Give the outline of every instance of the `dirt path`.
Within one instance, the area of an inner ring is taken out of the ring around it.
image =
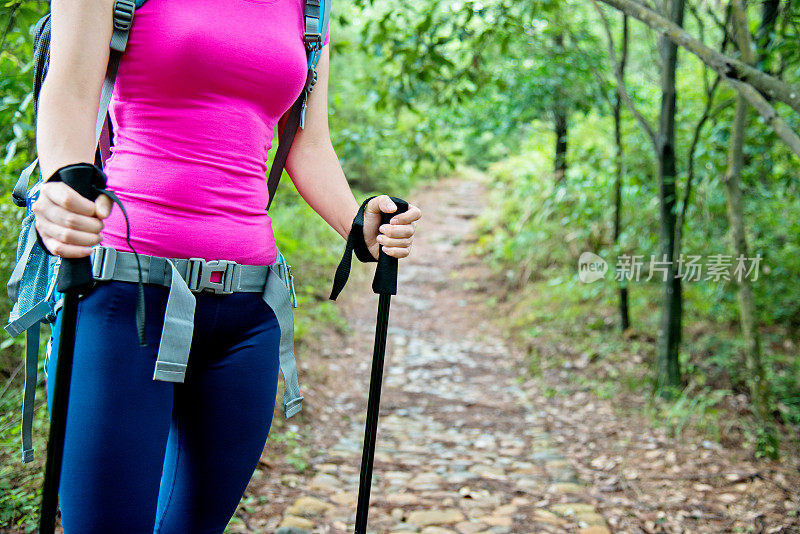
[[[424,534],[471,533],[575,532],[607,533],[605,520],[585,497],[574,469],[552,445],[539,414],[519,386],[520,360],[483,321],[493,311],[484,304],[485,294],[477,290],[484,270],[474,259],[465,258],[458,244],[472,239],[470,221],[481,209],[483,187],[479,182],[449,179],[428,187],[412,199],[424,212],[411,256],[400,264],[397,296],[392,298],[385,378],[381,409],[369,525],[372,533],[419,532]],[[369,278],[351,280],[340,301],[353,330],[344,356],[333,349],[314,368],[305,367],[305,393],[311,414],[305,415],[326,431],[313,433],[313,475],[309,478],[284,475],[279,485],[269,470],[251,485],[250,495],[283,496],[293,503],[288,508],[272,500],[267,511],[260,510],[247,519],[250,530],[270,531],[279,524],[278,533],[352,533],[377,299],[369,287]],[[325,383],[309,389],[309,376],[323,376]],[[334,384],[339,394],[321,400],[319,390],[329,392]]]
[[[627,453],[642,439],[641,454],[658,474],[667,472],[662,456],[675,463],[686,460],[676,444],[655,433],[630,430],[631,421],[614,422],[609,403],[599,403],[582,392],[550,403],[528,383],[521,353],[489,325],[503,309],[487,304],[486,267],[463,253],[463,244],[473,240],[471,220],[481,211],[484,187],[478,177],[442,180],[419,191],[410,200],[423,210],[412,255],[400,263],[398,293],[392,300],[386,366],[369,521],[370,533],[468,534],[481,533],[508,534],[578,532],[584,534],[600,534],[616,530],[632,532],[682,532],[684,528],[670,529],[656,508],[636,508],[674,496],[668,488],[647,498],[625,500],[626,490],[644,492],[617,472],[627,467],[596,443],[626,443]],[[346,533],[353,529],[377,299],[370,287],[374,267],[354,266],[356,273],[337,303],[353,329],[346,337],[328,333],[318,352],[301,363],[301,385],[307,402],[296,427],[308,449],[310,468],[298,475],[281,460],[265,460],[253,480],[239,515],[244,524],[230,527],[229,532],[275,532],[279,534]],[[700,504],[700,515],[686,523],[700,528],[685,531],[720,532],[736,524],[723,512],[732,501],[722,501],[723,513]],[[692,498],[712,488],[713,480],[704,478],[688,482],[695,494],[680,493],[678,499]],[[786,496],[777,493],[773,505],[782,510]],[[703,514],[720,520],[703,528]],[[728,482],[742,484],[748,477],[735,477]],[[703,450],[686,453],[705,458]],[[714,462],[698,462],[704,468]]]

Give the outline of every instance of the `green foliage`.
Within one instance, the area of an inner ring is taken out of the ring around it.
[[[307,440],[299,426],[293,424],[289,424],[284,420],[275,418],[273,422],[268,438],[268,444],[275,444],[278,448],[280,457],[289,465],[298,472],[302,472],[310,468],[310,460],[311,450],[309,446],[304,444]]]
[[[608,92],[608,84],[595,74],[602,48],[579,1],[560,2],[544,1],[517,3],[499,0],[447,3],[362,1],[357,4],[367,8],[349,21],[357,21],[369,76],[381,80],[370,91],[371,101],[378,109],[404,120],[406,113],[413,113],[422,127],[414,141],[432,161],[446,161],[450,166],[459,158],[477,167],[510,154],[518,145],[529,122],[535,119],[553,121],[556,112],[587,111]]]
[[[584,334],[562,340],[580,354],[610,364],[579,384],[608,399],[617,387],[649,397],[652,387],[640,367],[625,367],[627,356],[652,353],[661,290],[655,280],[629,282],[631,314],[639,340],[614,336],[617,287],[609,274],[604,281],[586,285],[578,280],[575,264],[582,251],[593,251],[613,264],[621,253],[649,257],[658,252],[658,207],[652,141],[625,109],[621,126],[625,148],[620,238],[613,242],[613,194],[616,174],[611,113],[615,82],[600,23],[591,3],[584,0],[458,0],[454,2],[359,0],[352,4],[337,3],[333,27],[329,107],[334,146],[357,197],[388,192],[402,197],[411,187],[464,163],[489,170],[491,194],[475,248],[512,287],[536,290],[536,301],[515,316],[515,327],[534,340],[556,320],[564,331]],[[763,332],[764,361],[777,415],[792,428],[800,426],[800,361],[796,353],[800,320],[800,208],[797,157],[784,147],[759,116],[752,115],[747,131],[744,174],[746,222],[751,255],[761,254],[763,268],[753,286]],[[684,343],[681,357],[688,385],[670,401],[651,399],[649,409],[655,420],[677,435],[691,428],[719,436],[721,405],[746,391],[735,286],[728,281],[684,283]],[[21,211],[10,204],[9,193],[17,175],[34,155],[30,28],[48,8],[47,2],[10,0],[0,5],[0,95],[0,139],[3,151],[0,166],[0,275],[6,281],[11,269]],[[279,247],[293,267],[299,307],[295,310],[297,339],[301,345],[322,323],[346,327],[327,297],[344,242],[299,196],[287,178],[283,180],[271,215]],[[713,97],[712,110],[695,146],[693,192],[687,203],[682,252],[706,256],[730,253],[723,180],[735,93],[723,84]],[[4,380],[0,426],[0,523],[30,525],[41,475],[41,465],[17,466],[21,375],[12,376],[19,363],[20,347],[12,341],[0,346],[0,375]],[[690,144],[704,109],[712,75],[694,56],[682,53],[677,82],[678,93],[676,147],[679,192],[686,192]],[[659,62],[654,31],[632,23],[626,82],[631,98],[644,119],[655,125],[659,110]],[[779,21],[762,49],[763,68],[795,84],[800,82],[797,5],[783,2]],[[687,19],[687,31],[705,36],[710,46],[720,48],[721,5],[699,3]],[[308,469],[308,452],[300,435],[276,422],[271,437],[297,471]],[[568,116],[568,170],[562,182],[553,180],[555,115]],[[532,345],[529,362],[534,374],[565,362]],[[770,436],[750,430],[757,454],[771,458],[778,449]],[[47,410],[40,404],[36,421],[37,448],[42,451]],[[800,130],[800,118],[778,103],[775,108],[795,131]],[[545,396],[569,395],[569,387],[545,389]],[[1,300],[0,314],[8,313],[9,301]],[[619,17],[612,17],[613,32],[619,32]]]
[[[719,406],[725,397],[729,396],[731,392],[724,390],[717,390],[705,387],[697,391],[693,391],[689,388],[679,392],[672,400],[667,401],[660,398],[654,398],[654,407],[657,411],[653,418],[659,425],[664,427],[671,436],[680,436],[689,427],[702,431],[713,439],[718,441],[720,437],[720,415]]]
[[[23,380],[21,365],[15,367],[15,374],[8,378],[0,389],[0,525],[13,525],[19,528],[21,532],[34,532],[39,508],[45,458],[48,415],[44,400],[46,395],[44,384],[44,362],[40,360],[38,376],[42,379],[37,387],[36,396],[37,400],[34,421],[34,440],[35,458],[33,462],[25,464],[21,462],[21,445],[20,441]],[[16,361],[22,361],[22,347],[13,346],[9,340],[2,345],[2,350]]]
[[[282,433],[270,433],[270,440],[276,443],[283,445],[284,449],[283,459],[298,472],[304,471],[310,467],[309,459],[310,455],[310,447],[305,445],[301,445],[302,441],[301,437],[296,431],[288,430]]]
[[[756,438],[755,453],[756,457],[776,460],[779,458],[780,454],[779,442],[777,436],[773,433],[768,432],[763,428],[758,428],[756,431]]]
[[[613,242],[614,145],[597,132],[612,132],[611,118],[592,112],[580,118],[574,117],[570,136],[569,167],[565,180],[556,184],[552,174],[552,147],[555,139],[546,124],[534,123],[517,154],[490,166],[490,203],[480,220],[480,236],[475,248],[515,288],[534,285],[541,291],[540,302],[518,317],[519,326],[528,325],[533,339],[543,324],[556,318],[565,329],[603,329],[617,299],[613,270],[620,253],[644,257],[641,280],[628,282],[632,320],[636,328],[656,340],[660,288],[656,280],[646,282],[648,258],[658,253],[658,208],[649,140],[644,138],[632,118],[624,116],[623,131],[626,140],[625,171],[622,193],[622,232],[618,242]],[[755,118],[750,125],[744,196],[751,258],[761,254],[761,270],[753,285],[761,324],[771,329],[762,334],[763,356],[770,388],[783,422],[796,427],[800,421],[800,380],[795,345],[800,287],[794,282],[800,274],[797,220],[800,216],[797,189],[796,161],[783,146],[761,142],[769,134]],[[747,393],[742,341],[738,333],[738,304],[734,282],[702,279],[684,282],[684,324],[688,325],[681,357],[690,389],[678,391],[672,400],[652,412],[654,418],[678,434],[687,426],[719,436],[718,405],[727,395]],[[714,254],[730,254],[725,195],[720,181],[725,171],[730,109],[723,107],[709,125],[697,148],[696,173],[683,236],[683,253],[707,258]],[[603,282],[584,284],[577,280],[577,259],[583,251],[592,251],[608,261],[610,270]],[[682,123],[696,123],[703,94],[683,79],[684,109]],[[770,437],[752,428],[753,443],[757,454],[771,458],[775,451]],[[601,396],[613,394],[604,384],[611,376],[589,386]],[[692,133],[684,131],[680,136],[683,158]],[[540,374],[539,357],[530,363],[533,374]],[[766,169],[760,164],[766,159],[773,163]],[[685,180],[685,159],[680,177]]]
[[[614,254],[611,247],[613,209],[607,204],[613,190],[613,170],[608,163],[614,149],[596,135],[596,131],[609,129],[608,119],[590,115],[576,124],[571,134],[577,148],[572,150],[571,163],[563,183],[556,184],[552,176],[552,152],[549,147],[554,146],[554,136],[543,127],[535,128],[519,155],[498,163],[490,168],[492,183],[492,200],[483,220],[480,243],[496,266],[506,265],[512,268],[517,283],[521,284],[530,279],[547,274],[550,269],[574,264],[582,251],[594,251],[609,260]],[[618,252],[648,255],[656,252],[656,221],[657,205],[654,198],[642,204],[639,200],[637,212],[626,216]],[[649,197],[652,190],[649,182],[636,177],[647,176],[648,168],[632,169],[623,189],[623,205],[631,205],[644,195]]]
[[[431,90],[424,99],[419,95],[403,95],[398,92],[387,92],[387,88],[405,75],[406,69],[399,69],[400,64],[395,62],[387,65],[379,49],[380,43],[369,47],[363,42],[360,29],[375,21],[376,13],[363,13],[352,5],[342,4],[336,6],[339,24],[332,31],[332,71],[330,77],[330,120],[333,142],[350,183],[361,190],[405,190],[421,180],[433,177],[453,167],[466,144],[462,138],[453,137],[450,123],[452,106],[441,106],[427,97],[437,94]]]

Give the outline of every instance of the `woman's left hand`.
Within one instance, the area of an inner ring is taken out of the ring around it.
[[[394,213],[397,208],[395,204],[388,195],[379,195],[369,201],[365,209],[364,222],[364,234],[365,242],[374,258],[378,258],[380,249],[379,245],[383,246],[382,250],[388,255],[397,258],[403,258],[409,255],[416,227],[416,221],[421,218],[421,212],[419,208],[409,203],[408,210],[392,218],[389,224],[381,225],[381,213]]]

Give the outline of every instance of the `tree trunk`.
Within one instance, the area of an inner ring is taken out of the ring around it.
[[[662,63],[661,83],[662,87],[661,109],[657,139],[657,172],[659,188],[660,212],[660,241],[661,255],[660,260],[666,272],[663,283],[664,296],[658,342],[656,387],[661,395],[670,396],[681,384],[681,373],[678,355],[681,339],[682,307],[681,280],[675,276],[675,256],[680,252],[675,250],[676,204],[675,116],[676,110],[676,91],[675,82],[678,50],[677,45],[662,35],[659,46]],[[668,0],[669,20],[678,26],[682,26],[683,21],[685,0]]]
[[[556,136],[554,164],[554,175],[556,184],[563,182],[567,167],[567,136],[568,124],[567,111],[563,104],[564,99],[558,96],[563,92],[564,88],[562,84],[558,83],[555,89],[554,110],[553,108],[554,120],[554,128]],[[564,35],[558,32],[554,37],[554,44],[559,53],[563,53],[564,41]]]
[[[744,340],[745,361],[747,374],[747,381],[751,399],[751,403],[761,431],[757,441],[761,453],[774,458],[778,454],[776,434],[771,416],[768,388],[761,359],[760,338],[757,326],[756,313],[751,281],[747,275],[741,273],[735,278],[738,288],[738,298],[740,309],[740,323]],[[742,258],[747,265],[748,249],[744,227],[741,184],[742,155],[744,133],[747,125],[748,102],[740,95],[737,100],[729,150],[727,173],[724,178],[729,222],[730,226],[732,251],[734,259]]]
[[[622,143],[621,118],[622,97],[618,84],[616,92],[616,99],[614,105],[614,117],[616,152],[616,175],[614,189],[614,200],[615,210],[614,214],[613,237],[614,245],[618,245],[619,237],[621,233],[622,189],[622,183],[625,171],[624,164],[624,148]],[[620,325],[623,332],[630,327],[627,280],[622,279],[619,284],[619,303]],[[620,74],[623,79],[627,57],[628,41],[628,17],[623,13],[622,48],[619,66]]]
[[[567,140],[568,126],[566,114],[563,109],[557,107],[554,113],[555,117],[555,131],[556,137],[554,175],[556,183],[561,183],[564,179],[567,167]]]
[[[777,436],[771,416],[769,393],[761,357],[760,343],[752,285],[749,271],[736,273],[734,277],[738,287],[738,298],[740,309],[740,322],[744,339],[745,365],[752,406],[760,427],[757,446],[760,453],[774,458],[778,455]],[[732,127],[728,157],[728,167],[724,179],[734,265],[741,261],[748,266],[748,247],[745,232],[742,197],[741,173],[743,166],[743,153],[744,139],[748,122],[748,101],[740,94],[737,98],[735,115]],[[746,20],[746,14],[740,0],[733,0],[731,4],[733,9],[734,32],[743,60],[749,63],[755,61],[751,48],[751,40]]]

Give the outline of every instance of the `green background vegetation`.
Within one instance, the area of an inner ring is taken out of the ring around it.
[[[663,201],[657,153],[642,123],[657,131],[662,112],[662,83],[670,68],[659,33],[602,3],[585,0],[512,2],[504,0],[440,2],[417,0],[403,3],[361,0],[351,4],[337,2],[332,26],[331,131],[337,152],[358,199],[382,192],[404,197],[418,183],[441,177],[461,165],[479,168],[487,174],[492,195],[480,220],[480,237],[473,250],[488,261],[508,292],[491,298],[518,300],[513,329],[524,340],[534,341],[544,330],[556,328],[576,350],[608,364],[589,386],[600,397],[611,398],[621,389],[641,395],[655,425],[666,426],[678,434],[690,427],[714,440],[725,440],[731,425],[738,427],[741,443],[758,456],[774,457],[781,451],[796,457],[800,406],[800,339],[800,206],[797,155],[762,116],[751,110],[746,117],[740,179],[741,217],[750,256],[762,255],[762,269],[752,286],[760,346],[758,369],[753,367],[747,336],[743,335],[736,282],[685,282],[677,345],[678,376],[663,380],[660,371],[664,288],[655,280],[628,283],[628,328],[622,332],[618,288],[609,274],[604,281],[585,285],[578,280],[577,257],[586,250],[601,255],[613,267],[619,254],[656,255],[662,252]],[[707,61],[680,50],[673,78],[677,102],[674,118],[675,214],[686,212],[679,253],[699,255],[733,254],[726,190],[732,129],[738,93],[725,79],[719,84]],[[8,0],[0,4],[0,279],[6,280],[13,264],[17,230],[22,214],[8,199],[18,173],[35,156],[30,29],[49,6],[46,2]],[[678,2],[686,9],[681,22],[690,35],[732,58],[743,58],[733,21],[737,8],[744,12],[757,67],[786,84],[800,84],[800,8],[790,0],[754,3],[659,0],[653,6],[666,17]],[[342,324],[327,296],[343,242],[304,202],[284,178],[272,214],[280,247],[294,268],[300,305],[297,314],[299,344],[322,323]],[[0,524],[31,529],[41,477],[47,424],[43,390],[40,386],[35,431],[38,461],[25,465],[18,462],[21,394],[21,340],[3,339],[0,357]],[[797,110],[766,94],[766,100],[792,131],[800,129]],[[624,83],[631,105],[619,104],[615,64],[625,56]],[[562,362],[544,357],[535,348],[530,351],[531,374]],[[765,377],[766,395],[755,404],[751,402],[759,368]],[[731,400],[741,398],[754,408],[731,412]],[[274,439],[299,448],[293,436],[276,431]],[[618,110],[621,157],[615,140],[615,106]],[[7,314],[11,303],[0,299],[0,315]],[[298,470],[303,468],[302,454],[294,452]],[[609,53],[608,36],[614,36],[614,57]],[[621,43],[627,25],[627,50]],[[685,195],[691,175],[691,196]]]

